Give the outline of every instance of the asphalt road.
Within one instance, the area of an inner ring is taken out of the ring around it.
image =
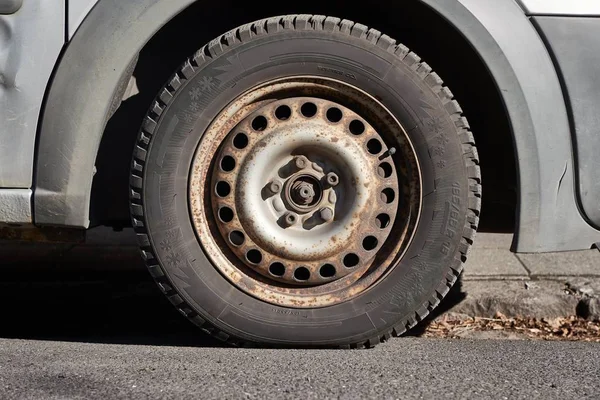
[[[75,255],[68,260],[55,258],[58,250],[50,248],[35,261],[22,262],[34,250],[27,245],[19,250],[3,253],[4,264],[0,280],[0,399],[147,398],[259,399],[266,398],[340,398],[345,399],[368,398],[492,398],[496,399],[533,398],[598,398],[600,391],[600,344],[555,342],[443,340],[413,337],[394,339],[371,350],[285,350],[228,348],[202,333],[181,317],[160,293],[141,264],[137,253],[126,251],[116,257],[117,248]],[[465,298],[459,290],[444,306]]]
[[[600,344],[577,342],[534,342],[483,340],[446,340],[412,337],[394,339],[371,350],[288,350],[228,348],[198,331],[180,316],[159,292],[144,271],[87,271],[77,274],[50,268],[46,273],[23,270],[4,275],[0,287],[0,399],[51,399],[174,398],[231,399],[294,398],[305,399],[338,398],[345,399],[368,398],[404,399],[411,398],[528,398],[597,398],[600,391]]]
[[[280,350],[99,344],[95,343],[4,339],[0,340],[0,396],[4,399],[53,399],[78,398],[101,399],[124,398],[167,398],[238,399],[288,398],[311,399],[334,398],[348,399],[367,398],[404,399],[411,398],[491,398],[498,399],[533,398],[554,399],[597,398],[600,387],[600,346],[587,343],[496,341],[439,340],[419,338],[404,338],[390,342],[370,350]]]

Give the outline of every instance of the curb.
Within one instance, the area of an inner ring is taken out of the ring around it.
[[[502,315],[508,318],[516,318],[525,317],[543,319],[565,318],[573,315],[591,320],[600,321],[600,278],[572,278],[523,281],[493,280],[474,280],[463,278],[455,286],[442,305],[444,309],[437,314],[451,313],[453,316],[460,315],[467,317],[493,318],[497,315]]]

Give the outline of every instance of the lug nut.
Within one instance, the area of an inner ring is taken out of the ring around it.
[[[282,221],[285,228],[289,227],[295,224],[298,219],[297,215],[295,213],[289,212],[283,216],[283,217]]]
[[[282,188],[282,183],[279,181],[278,180],[274,180],[269,184],[268,189],[274,194],[276,194],[280,192]]]
[[[335,186],[339,183],[339,179],[337,175],[335,173],[331,172],[327,174],[326,179],[327,184],[331,186]]]
[[[302,169],[306,168],[309,164],[308,160],[303,156],[297,156],[294,161],[295,165],[298,169]]]
[[[320,216],[323,221],[328,222],[332,220],[334,215],[334,213],[332,209],[328,207],[321,209],[319,213]]]

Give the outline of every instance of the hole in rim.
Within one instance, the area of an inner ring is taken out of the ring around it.
[[[294,278],[299,281],[305,281],[309,279],[310,277],[310,271],[305,267],[298,267],[294,272]]]
[[[383,178],[389,178],[392,174],[393,170],[391,165],[387,162],[384,162],[379,165],[378,170],[378,174]]]
[[[343,263],[345,267],[351,268],[357,266],[359,262],[359,256],[353,253],[348,253],[343,259]]]
[[[380,154],[383,148],[381,143],[378,139],[372,138],[374,139],[370,139],[367,143],[367,148],[369,152],[370,153],[374,155]]]
[[[378,244],[378,239],[374,236],[368,236],[363,239],[363,241],[362,245],[365,250],[370,251],[376,248]]]
[[[252,128],[256,131],[263,131],[267,128],[268,124],[266,117],[262,116],[258,116],[253,119],[252,124]]]
[[[291,110],[289,106],[285,105],[280,105],[275,111],[275,116],[280,120],[286,120],[290,118],[291,114]]]
[[[395,199],[395,194],[394,190],[390,188],[387,188],[383,190],[382,189],[381,196],[382,201],[388,204],[392,203]]]
[[[383,213],[376,216],[376,224],[378,228],[382,229],[386,228],[389,224],[390,222],[390,218],[388,214]]]
[[[269,267],[269,272],[273,275],[279,277],[283,276],[285,273],[285,266],[280,262],[273,262]]]
[[[350,122],[349,127],[350,132],[355,135],[359,135],[365,132],[365,126],[361,121],[357,120],[354,120]]]
[[[231,187],[229,183],[225,181],[219,181],[216,185],[215,189],[216,193],[219,197],[225,197],[229,195],[231,191]]]
[[[234,213],[232,209],[228,207],[223,207],[218,210],[218,214],[221,221],[225,223],[231,222],[232,221],[234,217]]]
[[[230,232],[229,237],[230,242],[235,246],[239,246],[243,244],[245,240],[245,238],[244,234],[240,231],[235,230],[237,231],[234,231]]]
[[[317,106],[313,103],[309,102],[305,103],[301,106],[301,111],[302,115],[308,118],[312,117],[316,114],[317,110]]]
[[[243,149],[247,146],[249,141],[248,136],[244,133],[238,133],[234,138],[233,143],[234,147],[238,149]]]
[[[326,115],[327,119],[331,122],[336,123],[340,121],[342,119],[343,115],[342,111],[338,108],[334,107],[327,109]]]
[[[246,252],[246,259],[251,263],[256,265],[261,263],[261,262],[263,258],[262,254],[259,250],[255,249],[252,249]]]
[[[229,172],[235,169],[236,163],[235,159],[231,156],[227,155],[222,158],[220,165],[222,170],[226,172]]]
[[[320,267],[319,274],[324,278],[328,278],[332,277],[336,275],[336,271],[335,267],[331,264],[324,264],[324,265]]]

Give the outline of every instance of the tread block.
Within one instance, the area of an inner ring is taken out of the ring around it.
[[[178,90],[181,85],[181,82],[178,75],[176,73],[171,79],[169,83],[169,85],[174,91]]]
[[[151,276],[156,279],[164,276],[164,274],[160,266],[156,265],[148,265],[147,267],[149,271]]]
[[[341,20],[340,18],[332,17],[326,17],[324,23],[324,30],[333,32],[334,31],[339,30],[339,25]]]
[[[130,209],[132,215],[136,216],[140,216],[140,217],[144,215],[142,206],[138,204],[131,204]]]
[[[130,185],[135,188],[141,189],[142,187],[142,178],[138,176],[134,175],[130,175]]]
[[[141,247],[148,247],[150,246],[150,242],[147,234],[143,233],[138,233],[136,235],[138,242]]]
[[[190,62],[187,59],[184,64],[180,70],[181,74],[187,79],[189,80],[193,75],[194,73],[194,69]],[[160,115],[160,113],[157,113],[157,115]]]
[[[421,58],[413,52],[409,52],[404,58],[403,60],[405,64],[415,70],[418,68]]]
[[[165,104],[165,105],[170,103],[173,97],[171,93],[165,88],[161,93],[159,97],[163,104]]]

